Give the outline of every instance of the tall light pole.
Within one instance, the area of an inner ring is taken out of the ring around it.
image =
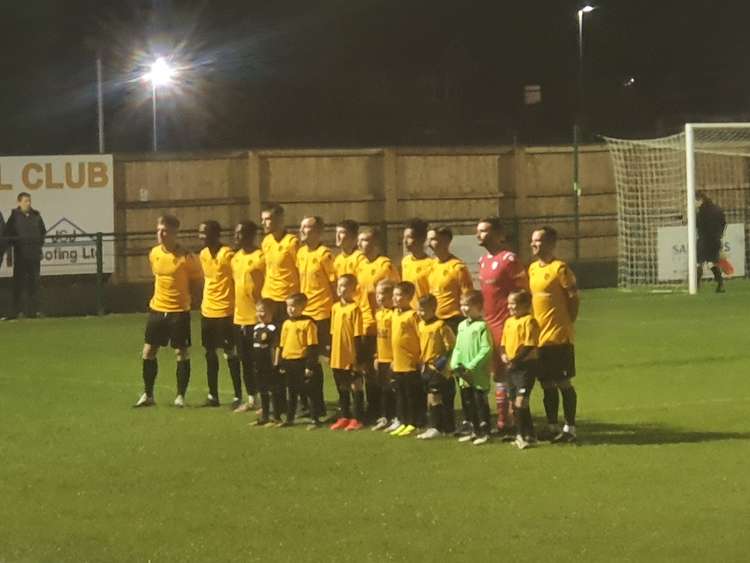
[[[145,73],[142,78],[151,83],[152,95],[152,140],[153,142],[152,149],[155,153],[158,149],[157,106],[157,93],[158,87],[170,84],[176,72],[170,66],[166,59],[162,57],[158,57],[150,66],[149,72]]]
[[[578,52],[577,89],[576,109],[573,130],[573,155],[574,159],[573,170],[574,209],[575,227],[575,260],[578,261],[580,257],[580,196],[581,194],[579,172],[579,153],[580,131],[582,118],[583,108],[584,89],[583,84],[583,29],[584,15],[591,12],[597,8],[588,4],[577,10],[578,34],[577,38]]]

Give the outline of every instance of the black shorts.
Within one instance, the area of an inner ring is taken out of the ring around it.
[[[151,310],[149,313],[145,331],[145,343],[154,346],[164,346],[171,345],[172,348],[177,349],[188,348],[191,344],[191,330],[190,315],[189,311],[168,313],[160,312]]]
[[[534,360],[524,362],[520,365],[507,370],[507,377],[509,384],[511,394],[513,397],[520,396],[529,397],[535,382],[535,374],[537,370],[537,365]]]
[[[203,316],[201,318],[201,339],[203,347],[210,350],[220,348],[226,350],[231,350],[234,346],[234,326],[232,317],[210,318]]]
[[[393,380],[390,362],[377,362],[376,378],[377,384],[384,388],[392,384]]]
[[[340,388],[344,387],[348,387],[361,378],[361,375],[351,370],[339,369],[334,368],[332,371],[334,379],[336,386]]]
[[[314,320],[317,330],[318,345],[321,355],[329,356],[331,344],[330,324],[331,322],[329,317],[328,319]]]
[[[560,345],[553,345],[543,346],[538,349],[539,353],[537,376],[540,382],[549,381],[559,381],[575,377],[575,357],[574,346],[571,344],[562,344]]]
[[[422,378],[425,383],[426,392],[430,393],[437,394],[442,394],[445,389],[448,379],[442,372],[431,368],[426,368],[422,374]]]
[[[722,244],[721,239],[697,238],[697,262],[700,264],[707,262],[715,263],[719,261]]]

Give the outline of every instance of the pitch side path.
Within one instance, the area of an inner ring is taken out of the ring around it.
[[[709,285],[695,299],[683,294],[630,294],[608,289],[583,292],[577,340],[580,446],[542,446],[522,452],[498,441],[478,448],[446,439],[425,442],[371,432],[339,433],[323,430],[249,428],[253,415],[237,415],[227,409],[173,408],[174,358],[161,354],[155,409],[130,409],[141,391],[140,360],[145,314],[91,318],[53,319],[0,323],[0,562],[127,561],[486,561],[500,559],[515,561],[747,561],[750,478],[750,282],[731,281],[724,296],[713,294]],[[206,392],[202,349],[195,347],[188,404],[201,404]],[[221,371],[222,402],[228,404],[229,377]],[[537,387],[532,407],[540,428],[542,410]],[[193,342],[199,341],[198,315],[194,315]]]

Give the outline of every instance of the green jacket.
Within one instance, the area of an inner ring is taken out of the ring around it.
[[[462,387],[472,386],[488,391],[492,366],[491,358],[493,350],[492,340],[485,321],[481,320],[473,321],[467,318],[459,324],[456,342],[451,358],[450,365],[451,370],[455,370],[460,366],[470,373],[473,381],[470,383],[459,376],[459,382]]]

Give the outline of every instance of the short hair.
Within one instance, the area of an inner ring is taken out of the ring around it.
[[[502,222],[499,217],[486,217],[480,219],[478,223],[489,223],[491,232],[499,234],[504,234],[504,227]]]
[[[524,289],[520,289],[511,292],[507,299],[514,298],[519,305],[527,306],[531,306],[532,301],[530,292]]]
[[[305,215],[302,220],[313,219],[314,219],[315,223],[315,227],[322,231],[325,227],[325,223],[322,217],[321,216],[313,215]]]
[[[242,229],[247,231],[251,236],[255,236],[258,231],[258,225],[254,221],[248,220],[244,220],[237,223]]]
[[[31,195],[27,192],[20,192],[17,196],[17,202],[19,202],[25,197],[31,198]]]
[[[402,281],[395,284],[394,290],[399,290],[405,297],[412,298],[415,294],[416,290],[415,286],[412,282],[406,281]]]
[[[276,307],[276,302],[269,298],[262,298],[256,302],[256,308],[263,308],[267,312],[271,313],[273,315],[274,311]]]
[[[440,237],[447,238],[451,242],[453,237],[453,232],[451,228],[447,226],[442,226],[431,229],[435,231],[436,235]]]
[[[344,281],[351,285],[357,287],[355,286],[359,283],[357,279],[354,275],[349,273],[346,273],[340,276],[339,275],[338,281]]]
[[[377,227],[373,226],[367,226],[360,230],[359,234],[370,234],[375,241],[380,244],[382,243],[381,232]]]
[[[536,230],[543,232],[543,238],[547,241],[552,243],[556,243],[558,239],[558,235],[557,230],[549,226],[543,226]]]
[[[405,229],[409,229],[413,231],[413,233],[418,239],[422,240],[426,238],[428,229],[428,223],[421,219],[417,218],[413,218],[408,221],[405,226]]]
[[[219,235],[221,232],[221,227],[218,221],[214,220],[204,220],[201,224],[205,225],[207,230],[214,234]]]
[[[308,300],[307,296],[304,293],[298,292],[292,294],[288,296],[286,300],[296,304],[306,304]]]
[[[358,235],[360,227],[358,222],[350,219],[345,219],[338,222],[336,226],[345,230],[348,234],[353,235]]]
[[[270,212],[274,216],[284,216],[284,208],[280,204],[273,202],[266,202],[261,208],[261,212]]]
[[[482,306],[484,304],[484,300],[482,292],[478,290],[468,290],[461,295],[461,301],[469,305],[478,305]]]
[[[157,224],[160,224],[172,229],[179,229],[180,223],[179,219],[175,216],[171,214],[165,214],[160,216],[159,216],[157,220]]]
[[[376,290],[380,288],[387,291],[391,294],[396,284],[392,279],[384,278],[379,281],[376,285]]]
[[[437,307],[437,300],[435,296],[431,294],[427,294],[420,298],[418,302],[420,307],[425,308],[429,308],[433,309]]]

